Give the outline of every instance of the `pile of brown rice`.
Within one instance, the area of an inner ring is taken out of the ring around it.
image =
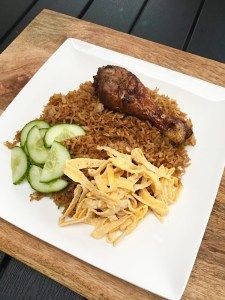
[[[141,148],[149,161],[158,167],[162,164],[168,167],[175,167],[176,171],[176,175],[181,176],[184,172],[189,163],[189,158],[184,145],[177,147],[171,144],[167,138],[161,135],[159,131],[145,122],[131,116],[127,116],[104,109],[96,96],[91,82],[84,82],[77,91],[70,92],[66,95],[58,94],[53,95],[45,107],[41,118],[51,124],[60,123],[73,123],[83,125],[86,131],[86,136],[68,140],[64,143],[73,157],[105,158],[105,154],[96,149],[96,145],[105,146],[109,146],[125,153],[136,147]],[[159,95],[156,90],[149,90],[152,99],[158,103],[168,113],[177,116],[189,122],[191,121],[186,119],[186,115],[179,110],[176,102],[165,96]],[[53,197],[57,205],[67,206],[71,200],[73,195],[74,184],[71,184],[66,190],[54,194]],[[189,144],[194,144],[193,139],[189,139]]]

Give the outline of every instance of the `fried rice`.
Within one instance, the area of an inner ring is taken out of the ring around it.
[[[74,123],[83,126],[86,131],[86,135],[78,138],[67,140],[63,143],[69,150],[72,157],[106,158],[104,151],[97,150],[97,145],[102,146],[108,146],[124,153],[128,153],[133,149],[138,147],[142,149],[146,157],[150,162],[158,167],[162,164],[168,168],[175,167],[175,175],[181,177],[190,162],[187,152],[184,145],[175,146],[154,127],[144,121],[142,121],[135,117],[130,116],[126,116],[120,113],[110,111],[104,108],[95,94],[93,86],[91,82],[86,82],[81,84],[78,90],[70,92],[66,95],[58,94],[53,95],[44,109],[40,119],[44,120],[52,125],[58,123]],[[180,111],[176,101],[170,99],[169,97],[159,94],[157,90],[148,90],[151,97],[166,113],[180,118],[191,124],[191,121],[187,119],[186,114]],[[68,188],[60,192],[53,193],[52,197],[58,206],[67,207],[73,196],[73,192],[75,184],[71,183]],[[195,141],[192,136],[186,144],[194,145]],[[33,195],[33,199],[38,199],[43,196],[40,193]]]

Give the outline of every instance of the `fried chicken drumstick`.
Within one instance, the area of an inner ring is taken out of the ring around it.
[[[111,110],[137,117],[139,119],[148,121],[151,125],[155,127],[162,133],[169,138],[170,141],[175,144],[179,144],[183,143],[191,136],[193,132],[191,127],[187,125],[184,121],[176,117],[173,117],[166,114],[162,110],[150,97],[147,89],[136,76],[124,68],[116,66],[107,65],[98,69],[97,74],[94,78],[94,85],[95,91],[100,100],[105,107]]]

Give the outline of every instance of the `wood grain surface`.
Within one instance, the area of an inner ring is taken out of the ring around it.
[[[155,63],[220,85],[225,86],[225,65],[177,50],[109,29],[50,11],[44,10],[0,56],[0,109],[5,109],[19,91],[54,51],[69,37],[73,37]],[[0,220],[0,249],[84,296],[90,299],[156,299],[157,297],[145,291],[89,265],[35,238],[3,220]],[[183,299],[224,299],[225,291],[225,209],[225,176],[223,176],[218,194],[196,262],[184,294]]]

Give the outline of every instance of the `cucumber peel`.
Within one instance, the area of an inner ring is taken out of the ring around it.
[[[48,194],[54,192],[60,191],[67,187],[68,183],[66,180],[59,178],[61,179],[57,179],[48,183],[44,183],[40,182],[40,177],[43,169],[35,165],[31,165],[31,166],[28,173],[28,180],[32,188],[37,191],[43,193]]]
[[[48,130],[48,128],[40,128],[39,131],[42,138],[44,139],[45,135]]]
[[[31,128],[27,136],[26,147],[27,150],[31,159],[31,160],[37,164],[44,164],[47,159],[48,155],[49,149],[46,149],[44,145],[43,139],[37,126],[35,126]]]
[[[44,140],[45,144],[47,147],[51,147],[54,141],[61,142],[67,139],[80,136],[85,135],[85,131],[84,130],[81,126],[73,124],[57,124],[48,129],[45,135]]]
[[[70,154],[66,147],[57,142],[53,142],[52,146],[48,153],[48,157],[45,163],[41,174],[40,181],[43,182],[49,182],[56,179],[61,177],[63,174],[63,168],[66,160],[70,159]]]
[[[12,176],[13,184],[17,184],[21,183],[26,176],[28,169],[29,165],[26,153],[24,151],[21,147],[15,146],[17,147],[12,148],[11,153],[11,164]]]
[[[48,128],[50,127],[48,123],[44,121],[40,120],[34,120],[28,123],[22,128],[21,133],[20,142],[21,140],[21,144],[22,148],[24,146],[26,142],[27,136],[29,132],[32,127],[37,126],[39,128]]]
[[[69,183],[66,180],[62,178],[65,161],[71,158],[68,149],[59,142],[65,141],[64,140],[85,135],[85,131],[81,126],[73,124],[57,124],[51,127],[47,122],[40,120],[33,120],[25,125],[21,130],[20,143],[20,148],[18,145],[11,150],[11,159],[12,179],[14,184],[18,184],[26,177],[31,187],[36,191],[47,194],[63,190]]]

